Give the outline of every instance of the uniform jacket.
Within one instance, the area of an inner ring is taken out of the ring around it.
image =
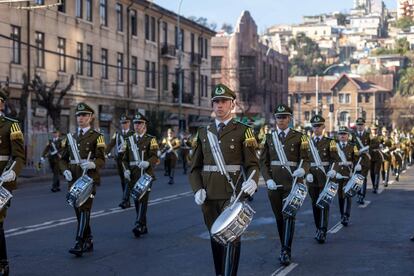
[[[115,132],[112,137],[106,148],[106,154],[109,154],[115,146],[115,158],[120,159],[122,160],[123,154],[123,152],[118,152],[118,148],[121,148],[122,150],[126,150],[120,146],[121,142],[121,137],[120,139],[121,135],[123,139],[126,140],[128,136],[129,136],[135,133],[131,130],[127,130],[126,134],[122,134],[122,131],[118,132]],[[118,145],[117,143],[118,141]]]

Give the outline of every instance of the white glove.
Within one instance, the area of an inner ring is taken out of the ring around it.
[[[14,171],[12,170],[5,172],[1,175],[0,180],[1,181],[6,182],[10,182],[15,180],[16,179],[16,175]]]
[[[279,186],[280,187],[283,185],[277,185],[273,179],[270,179],[266,181],[267,188],[270,190],[277,190]]]
[[[329,172],[328,170],[327,177],[332,178],[334,178],[336,175],[336,171],[334,170],[330,170]]]
[[[66,169],[63,173],[64,176],[66,180],[66,181],[70,182],[68,181],[72,181],[72,175],[71,171],[67,170]]]
[[[362,169],[361,165],[359,164],[358,163],[355,167],[356,172],[357,171],[361,171]]]
[[[257,188],[257,185],[255,181],[251,179],[245,182],[243,182],[241,190],[245,193],[251,196],[254,194]]]
[[[205,189],[199,189],[195,194],[194,196],[195,202],[198,205],[202,205],[204,202],[206,198],[206,193]]]
[[[96,166],[94,162],[88,161],[89,162],[84,162],[80,164],[80,165],[83,170],[88,170],[97,168],[96,167]]]
[[[292,174],[293,177],[303,177],[305,174],[305,170],[303,168],[299,168],[295,170]]]
[[[313,183],[314,179],[313,175],[311,174],[307,174],[306,177],[306,182],[309,183]]]
[[[41,163],[44,163],[45,162],[45,158],[43,157],[41,157],[40,160]]]
[[[130,178],[131,173],[130,170],[125,170],[124,173],[124,178],[128,181],[132,180]]]
[[[336,179],[340,180],[341,179],[346,179],[349,177],[345,176],[344,176],[339,173],[336,174]]]
[[[148,168],[150,164],[149,163],[148,161],[141,161],[138,165],[138,167],[144,169]]]

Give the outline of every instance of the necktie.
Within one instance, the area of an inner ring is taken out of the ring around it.
[[[81,138],[82,137],[84,133],[83,134],[83,129],[80,129],[79,134],[79,138]]]
[[[219,126],[218,131],[219,136],[221,136],[222,133],[224,129],[225,125],[222,121],[218,126]]]
[[[345,147],[345,143],[341,143],[341,148],[344,149]]]
[[[282,143],[283,145],[285,141],[285,132],[283,131],[279,133],[279,138]]]
[[[320,140],[320,138],[318,137],[316,137],[315,142],[317,145]]]

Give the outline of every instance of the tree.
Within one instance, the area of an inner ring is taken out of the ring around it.
[[[46,109],[48,113],[52,120],[54,127],[59,129],[61,125],[60,117],[62,108],[62,99],[66,96],[67,92],[71,89],[74,83],[74,76],[72,75],[69,82],[67,86],[60,91],[59,93],[55,93],[60,82],[57,79],[49,88],[42,80],[39,75],[36,75],[30,84],[30,86],[35,94],[38,104]],[[57,99],[54,98],[57,94],[59,95]]]
[[[399,82],[398,89],[398,93],[403,96],[413,96],[414,94],[414,68],[412,67],[411,67],[404,70],[401,70],[401,76]]]
[[[222,30],[229,34],[233,33],[233,27],[232,25],[227,23],[223,23],[221,29]]]
[[[209,23],[207,18],[203,17],[201,17],[191,16],[187,18],[190,20],[196,22],[196,23],[206,27],[206,28],[210,28],[212,30],[216,30],[217,26],[217,24],[215,22]]]
[[[345,26],[347,21],[347,17],[346,15],[342,13],[339,13],[335,15],[335,17],[337,20],[337,24],[341,26]]]
[[[404,30],[408,29],[412,26],[414,25],[414,22],[412,18],[407,16],[404,16],[399,19],[398,19],[397,23],[397,27]]]

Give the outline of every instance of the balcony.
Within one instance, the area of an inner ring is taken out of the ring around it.
[[[174,45],[172,45],[164,44],[161,49],[161,53],[162,57],[169,59],[175,59],[176,57],[176,49]]]
[[[194,95],[190,93],[187,93],[183,92],[182,97],[182,103],[185,104],[194,104]],[[173,103],[179,103],[179,101],[178,97],[173,97]]]
[[[200,66],[202,61],[202,59],[201,54],[197,53],[191,53],[191,65],[194,66]]]

